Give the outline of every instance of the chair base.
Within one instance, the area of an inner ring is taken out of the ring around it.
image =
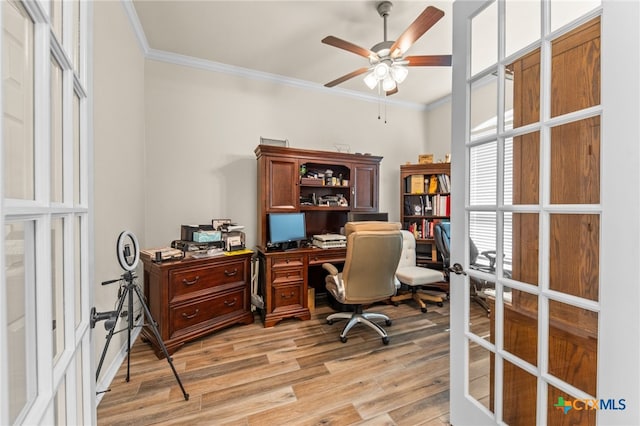
[[[418,292],[419,289],[418,286],[410,286],[411,291],[391,297],[391,301],[397,306],[400,301],[408,300],[411,299],[417,302],[422,312],[425,313],[427,312],[427,307],[425,301],[436,303],[439,307],[443,306],[444,299],[442,297],[433,295],[431,294]]]
[[[389,338],[387,332],[378,324],[372,321],[377,320],[384,320],[387,326],[393,325],[391,319],[387,316],[381,313],[363,312],[361,305],[356,305],[356,309],[355,312],[339,312],[329,315],[326,319],[327,323],[331,325],[336,320],[340,320],[344,319],[348,320],[340,334],[340,339],[344,344],[347,340],[347,334],[352,327],[359,323],[360,323],[369,327],[378,333],[381,337],[382,341],[385,345],[389,343]]]

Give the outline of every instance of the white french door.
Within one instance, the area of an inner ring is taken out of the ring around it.
[[[506,424],[640,424],[640,317],[638,313],[640,271],[638,267],[640,231],[640,158],[638,117],[640,113],[640,3],[627,1],[505,0],[454,1],[452,136],[452,180],[458,183],[452,197],[451,264],[459,263],[467,275],[451,275],[451,423],[455,425]],[[470,252],[472,242],[482,251],[495,250],[495,269],[474,267]],[[490,309],[486,319],[472,298],[471,288],[477,288]]]
[[[2,100],[0,166],[0,196],[3,237],[0,247],[0,398],[0,424],[95,424],[95,384],[93,378],[89,319],[91,291],[90,248],[91,210],[90,189],[91,133],[89,127],[91,111],[89,92],[90,82],[90,2],[75,0],[26,1],[4,0],[0,8],[2,31],[0,37],[2,57],[0,94]]]

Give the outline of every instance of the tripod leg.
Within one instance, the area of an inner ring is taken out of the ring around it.
[[[185,390],[173,363],[172,359],[169,354],[165,344],[161,337],[155,322],[143,297],[140,293],[140,289],[136,285],[132,285],[144,310],[146,318],[153,332],[155,337],[163,352],[172,370],[177,382],[179,385],[183,394],[185,400],[189,400],[189,394]]]
[[[96,375],[96,382],[98,381],[103,362],[105,357],[112,337],[115,331],[115,323],[114,326],[109,332],[106,338],[106,342],[97,368]],[[124,293],[120,299],[118,304],[117,311],[117,318],[119,318],[121,313],[125,298],[128,289],[125,287]]]
[[[131,331],[133,330],[134,324],[133,311],[134,313],[133,293],[128,289],[129,285],[135,285],[131,281],[127,287],[128,297],[128,316],[127,339],[127,369],[126,382],[130,382],[130,367],[131,341]]]

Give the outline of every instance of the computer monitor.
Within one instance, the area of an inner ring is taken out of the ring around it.
[[[347,222],[366,221],[388,221],[388,213],[384,212],[349,212],[347,215]]]
[[[278,246],[283,249],[289,248],[292,242],[297,247],[299,241],[306,240],[306,228],[305,213],[300,212],[298,213],[271,213],[268,215],[269,231],[269,243],[274,246]]]

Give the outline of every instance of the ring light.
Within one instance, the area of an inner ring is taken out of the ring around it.
[[[134,271],[139,261],[139,255],[140,255],[138,242],[136,236],[132,232],[124,230],[119,236],[117,243],[117,255],[120,266],[127,271]],[[129,241],[133,247],[133,253],[130,252]],[[129,258],[133,256],[133,260],[130,263],[127,258]]]

